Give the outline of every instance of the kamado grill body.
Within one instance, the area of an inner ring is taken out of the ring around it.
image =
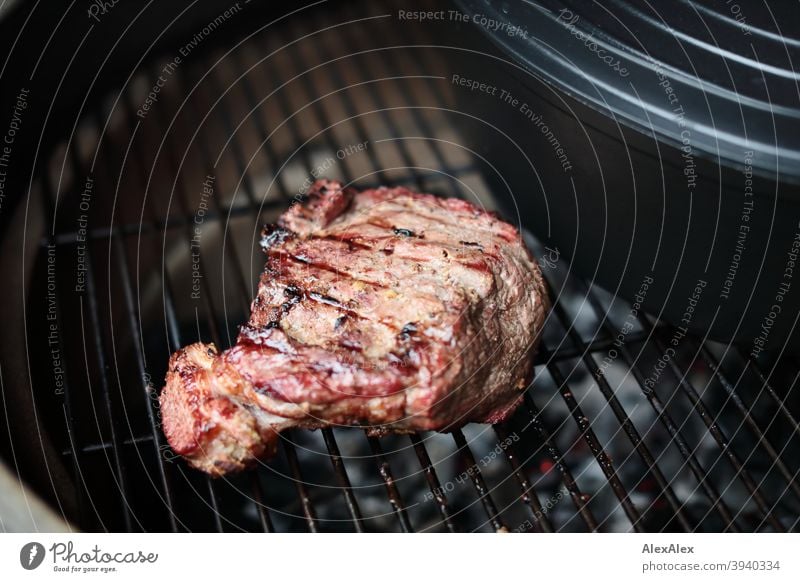
[[[252,472],[215,480],[189,468],[170,451],[161,432],[157,402],[170,352],[197,339],[228,347],[247,316],[263,261],[257,242],[259,229],[301,194],[313,172],[360,186],[399,184],[496,208],[522,227],[536,222],[493,195],[494,161],[465,147],[451,78],[458,39],[442,37],[448,28],[398,21],[399,4],[325,2],[283,13],[245,3],[132,7],[122,3],[89,20],[83,9],[54,17],[20,7],[4,16],[3,25],[53,38],[35,49],[26,32],[3,75],[4,97],[14,87],[31,88],[6,192],[2,213],[2,371],[2,505],[5,528],[131,531],[795,531],[800,513],[797,359],[793,354],[764,353],[755,361],[738,347],[681,335],[671,358],[662,358],[677,331],[575,274],[566,255],[528,235],[555,302],[536,362],[536,380],[526,393],[524,404],[508,423],[496,426],[470,425],[453,433],[369,438],[358,428],[287,432],[276,457]]]

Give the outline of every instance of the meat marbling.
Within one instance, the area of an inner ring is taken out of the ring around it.
[[[332,181],[316,181],[305,200],[292,205],[275,224],[265,228],[261,244],[268,258],[248,323],[242,326],[235,346],[221,353],[212,344],[194,343],[173,354],[160,400],[162,425],[170,446],[193,466],[215,476],[241,470],[273,454],[283,428],[362,425],[372,434],[453,429],[469,422],[498,422],[508,416],[521,401],[522,392],[532,379],[532,358],[549,304],[540,272],[516,228],[466,201],[411,192],[403,187],[357,191]]]

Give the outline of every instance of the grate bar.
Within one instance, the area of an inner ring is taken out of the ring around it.
[[[640,523],[641,517],[616,473],[613,464],[602,446],[592,428],[589,419],[584,413],[571,391],[564,376],[556,364],[548,365],[548,370],[559,387],[560,392],[590,449],[632,525],[635,531],[639,532],[644,531]]]
[[[322,432],[337,479],[343,492],[348,509],[351,515],[354,526],[357,532],[363,533],[362,517],[358,503],[352,490],[352,487],[337,444],[332,431],[330,427],[322,428]]]
[[[470,477],[487,514],[490,522],[496,532],[507,532],[508,528],[504,524],[490,495],[489,490],[478,467],[471,451],[461,429],[455,429],[452,434],[460,454],[468,469],[468,473]]]
[[[658,466],[656,461],[651,452],[642,439],[638,431],[620,403],[605,376],[588,350],[584,350],[581,359],[592,375],[596,384],[605,398],[623,430],[633,445],[635,450],[660,488],[663,495],[675,513],[675,517],[685,531],[691,531],[691,526],[683,510],[683,505],[679,502],[667,480]],[[553,311],[574,344],[578,346],[583,343],[574,325],[569,322],[569,318],[560,302],[556,301],[553,306]],[[614,333],[604,324],[608,321],[604,314],[595,312],[596,317],[602,322],[607,334],[613,339]],[[553,296],[554,283],[545,277],[549,295]],[[638,525],[633,522],[634,528]]]
[[[309,532],[314,533],[318,532],[317,517],[302,475],[296,451],[296,446],[293,439],[292,431],[286,431],[281,434],[284,450],[293,478]]]
[[[80,452],[85,453],[101,451],[113,447],[113,442],[104,441],[100,443],[80,446]],[[133,445],[145,442],[152,441],[153,437],[150,435],[143,435],[145,436],[134,437],[122,439],[120,442],[121,445]],[[72,449],[61,449],[61,454],[64,456],[72,455]]]
[[[409,435],[410,440],[415,450],[416,455],[425,475],[431,493],[436,501],[443,522],[448,530],[452,533],[457,532],[451,518],[449,508],[445,494],[432,463],[424,443],[418,434],[414,433]]]
[[[117,265],[122,279],[123,294],[128,322],[135,347],[134,351],[139,376],[142,380],[147,414],[151,432],[150,437],[153,443],[163,495],[161,498],[165,503],[172,532],[177,532],[179,524],[174,511],[174,499],[171,482],[171,477],[160,452],[165,445],[157,428],[157,422],[151,399],[152,389],[147,380],[147,369],[142,350],[143,343],[138,324],[141,316],[135,306],[131,292],[131,283],[127,263],[127,259],[120,243],[120,237],[112,236],[117,233],[112,224],[108,240],[110,253],[113,249],[118,255]],[[104,128],[106,124],[102,116],[97,111],[95,123],[98,128]],[[119,146],[113,146],[114,142],[110,133],[105,135],[110,147],[116,147],[119,151]],[[116,350],[111,349],[114,356],[116,367]],[[118,378],[120,391],[122,391],[121,379]],[[121,170],[117,185],[123,176]],[[173,318],[172,324],[177,327],[177,323]],[[144,172],[144,166],[140,165],[140,171]],[[169,317],[171,310],[164,313]],[[113,348],[114,342],[112,334],[111,340]],[[124,156],[127,160],[127,150]],[[111,261],[109,254],[109,266]]]
[[[251,177],[244,162],[245,157],[238,139],[231,139],[229,143],[240,183],[243,182],[244,191],[251,208],[258,208],[260,207],[255,198]],[[217,76],[217,71],[211,71],[206,77],[210,83],[214,94],[219,96],[217,102],[211,105],[212,108],[219,104],[218,109],[225,134],[229,136],[234,136],[235,128],[229,107],[224,104],[225,97],[230,89],[229,86],[224,92]]]
[[[219,506],[219,500],[215,485],[210,478],[204,479],[207,488],[209,497],[211,501],[211,505],[213,509],[213,517],[216,528],[218,532],[223,533],[225,530]]]
[[[800,501],[800,485],[782,460],[779,455],[751,415],[749,410],[735,390],[733,385],[724,373],[720,364],[705,344],[698,343],[700,353],[705,363],[712,371],[742,416],[744,421],[755,436],[758,442],[764,449],[774,465],[786,480],[789,487],[794,493],[796,498]]]
[[[362,139],[366,139],[369,135],[361,116],[354,106],[351,99],[346,98],[344,92],[338,92],[337,96],[343,105],[345,114],[353,124],[356,133]],[[345,89],[350,85],[344,81],[338,70],[341,61],[334,63],[329,62],[334,58],[329,49],[324,49],[319,52],[328,63],[326,69],[334,87]],[[370,147],[365,152],[375,173],[381,183],[386,184],[389,180],[378,158],[374,148]],[[314,94],[310,84],[309,75],[304,72],[302,79],[310,96]],[[414,167],[404,147],[401,149],[401,156],[408,167]],[[331,122],[323,112],[319,117],[325,128],[331,128]],[[320,29],[324,28],[324,23],[317,22]],[[347,42],[348,35],[345,34],[343,42]],[[348,176],[347,181],[352,181],[352,176]],[[374,90],[374,83],[369,84]],[[419,180],[414,179],[415,183],[419,184]],[[384,119],[387,113],[383,110]],[[326,138],[330,134],[326,131]],[[319,45],[324,45],[321,40]],[[317,111],[323,111],[321,107]],[[369,75],[364,78],[371,78]],[[412,177],[416,178],[413,172]]]
[[[713,484],[708,481],[708,475],[696,458],[693,452],[683,438],[675,422],[666,410],[664,405],[654,390],[647,390],[645,386],[645,377],[638,359],[633,357],[627,344],[621,344],[620,350],[639,387],[658,416],[659,420],[669,433],[672,441],[678,449],[699,485],[711,502],[712,507],[716,509],[726,524],[726,529],[736,532],[740,531],[730,510]],[[596,314],[604,313],[603,309],[595,295],[588,291],[587,296]],[[602,317],[601,322],[612,335],[614,332],[606,318]],[[588,284],[584,282],[584,286],[588,288]]]
[[[258,512],[260,524],[262,531],[270,533],[275,531],[274,525],[271,519],[265,500],[263,489],[257,475],[254,471],[249,471],[248,476],[253,497],[253,500]]]
[[[669,368],[684,392],[703,421],[711,435],[719,447],[721,452],[728,460],[736,472],[736,474],[743,483],[758,507],[775,530],[781,532],[785,529],[773,515],[768,504],[767,504],[749,472],[731,448],[729,440],[717,422],[708,410],[695,389],[686,381],[685,374],[682,373],[672,357],[669,361]],[[654,335],[652,340],[659,353],[664,353],[665,349],[664,343]],[[650,329],[650,325],[646,318],[640,314],[639,318],[640,322],[645,329]]]
[[[281,440],[300,501],[309,531],[314,532],[318,530],[316,513],[311,503],[311,499],[301,473],[294,442],[288,434],[286,438]],[[245,313],[249,308],[250,291],[245,281],[244,274],[238,260],[229,230],[225,228],[225,235],[229,241],[228,247],[231,258],[238,271],[241,291],[246,303]],[[247,212],[259,211],[266,205],[282,206],[283,201],[262,202],[261,206],[256,205],[252,190],[252,185],[246,186],[251,205]],[[241,149],[238,145],[238,140],[234,139],[237,170],[241,173],[247,173],[247,166],[243,163]],[[229,135],[233,135],[233,122],[224,105],[219,106],[223,113],[223,123],[226,131]],[[214,73],[209,75],[213,90],[218,94],[222,94],[218,81]],[[267,145],[266,150],[270,163],[270,167],[276,167],[272,165],[278,161],[271,148]],[[206,161],[210,164],[212,157],[204,141],[200,141]],[[287,192],[285,185],[279,177],[282,191]],[[258,120],[259,127],[263,129],[263,124]],[[220,206],[219,200],[215,198],[215,203]],[[242,78],[247,82],[247,75]]]
[[[664,404],[654,391],[648,391],[642,383],[642,389],[661,421],[666,428],[684,458],[699,484],[711,501],[712,507],[716,508],[720,515],[726,523],[726,529],[736,532],[740,531],[730,510],[716,488],[708,479],[708,474],[697,460],[693,452],[683,438],[675,422],[666,410]],[[644,377],[640,376],[639,381],[644,382]],[[637,375],[641,375],[639,371]]]
[[[550,533],[554,532],[552,524],[546,514],[535,492],[534,488],[525,475],[518,458],[516,448],[513,443],[504,448],[504,452],[522,492],[521,500],[527,505],[533,518],[533,526],[536,531],[542,533]],[[509,433],[505,426],[501,424],[496,424],[493,427],[501,442],[508,442]]]
[[[595,531],[599,530],[597,521],[588,506],[589,496],[581,492],[571,472],[564,462],[563,457],[540,418],[541,413],[527,390],[524,395],[525,406],[530,418],[529,423],[535,430],[562,476],[562,480],[581,517],[590,531]]]
[[[366,86],[380,116],[389,129],[389,132],[393,139],[397,139],[400,135],[400,131],[389,111],[386,103],[374,83],[370,83]],[[405,140],[400,139],[396,143],[403,163],[410,171],[412,182],[420,191],[425,191],[424,180],[415,169],[415,164],[410,153]],[[357,69],[365,79],[371,79],[372,77],[363,61],[362,56],[359,52],[358,48],[354,46],[350,35],[342,35],[342,41],[347,51],[351,56],[350,61],[355,63]],[[348,115],[356,116],[356,112],[349,100],[344,99]],[[354,118],[357,122],[362,135],[367,135],[360,116]],[[370,148],[371,160],[374,165],[380,168],[378,161],[374,158],[374,153]],[[336,73],[337,79],[343,87],[345,84],[340,75]],[[353,18],[352,11],[346,8],[344,12]]]
[[[457,176],[449,166],[442,152],[438,141],[431,140],[430,145],[433,152],[436,164],[446,176]],[[434,132],[419,107],[409,107],[408,110],[416,124],[422,131],[422,136],[433,136]],[[388,70],[402,70],[391,47],[375,51],[376,57],[385,63]],[[405,101],[413,103],[409,81],[405,78],[401,78],[397,84]],[[428,78],[424,80],[431,89],[439,103],[447,103],[447,101],[439,90],[435,80]],[[406,44],[397,37],[396,30],[392,27],[388,27],[390,30],[389,37],[399,45]],[[461,194],[462,198],[467,199],[464,195],[461,183],[456,180],[457,187]]]
[[[645,378],[638,359],[633,357],[626,343],[619,348],[638,385],[658,416],[659,419],[668,431],[673,441],[688,465],[690,470],[708,498],[721,516],[727,523],[727,529],[734,531],[739,531],[734,518],[726,504],[715,487],[707,480],[708,474],[697,460],[693,452],[681,435],[678,428],[654,390],[646,390],[645,385]],[[590,284],[584,281],[582,286],[587,290],[586,295],[596,315],[605,313],[594,293],[590,292]],[[602,324],[610,335],[616,333],[605,316],[599,315]]]
[[[192,217],[178,216],[169,216],[169,217],[119,225],[88,228],[86,236],[86,240],[98,240],[107,239],[114,235],[120,235],[127,236],[157,233],[161,234],[169,230],[185,227],[191,224]],[[254,210],[248,206],[236,206],[227,209],[220,213],[209,210],[205,216],[205,221],[221,221],[223,217],[235,217],[249,215]],[[58,233],[55,238],[56,244],[77,244],[79,234],[75,231]],[[282,201],[265,202],[265,207],[282,207]],[[48,242],[46,238],[42,240],[42,246]]]
[[[785,405],[785,401],[788,397],[791,390],[787,391],[787,395],[783,398],[778,395],[771,383],[769,379],[772,373],[766,374],[759,363],[745,354],[741,349],[740,354],[746,363],[746,368],[748,365],[758,377],[761,385],[770,397],[775,403],[778,409],[791,426],[795,434],[800,436],[800,424],[798,421]]]
[[[244,182],[244,191],[249,203],[250,214],[254,214],[254,229],[257,228],[261,206],[257,204],[251,179],[244,162],[239,140],[235,136],[231,141],[231,148],[237,173]],[[237,281],[241,290],[240,294],[245,314],[249,314],[250,302],[253,292],[239,263],[235,242],[227,227],[225,229],[226,247],[230,246],[228,253],[236,268]],[[224,130],[227,135],[232,135],[233,129],[232,116],[227,105],[222,97],[222,90],[215,71],[211,71],[207,77],[210,83],[212,92],[221,96],[217,104]],[[201,132],[198,132],[198,140],[203,158],[203,163],[213,171],[217,169],[213,164],[213,157]],[[218,214],[223,215],[224,211],[218,197],[213,196],[213,203],[217,210]],[[216,106],[209,103],[210,108]]]
[[[384,481],[390,503],[397,517],[403,532],[408,533],[413,531],[406,509],[398,490],[390,467],[379,439],[375,437],[368,437],[372,453],[378,464],[380,473]]]
[[[235,69],[241,76],[241,85],[247,105],[250,109],[248,119],[252,121],[260,141],[260,150],[266,155],[268,167],[272,170],[275,179],[278,184],[281,195],[275,203],[276,207],[284,208],[286,201],[290,199],[288,186],[286,185],[283,173],[277,171],[281,164],[269,138],[269,133],[260,114],[260,108],[263,102],[257,99],[255,91],[249,78],[250,72],[246,68],[239,53],[235,51],[230,54],[230,57],[235,64]]]
[[[296,73],[300,75],[299,80],[309,97],[309,102],[313,102],[310,108],[322,130],[321,136],[329,147],[334,151],[338,150],[338,146],[334,142],[329,131],[333,126],[319,100],[314,101],[315,89],[311,82],[307,67],[305,67],[301,57],[296,54],[295,45],[286,49],[294,65]],[[293,136],[298,144],[302,144],[303,140],[295,122],[294,112],[288,107],[288,111],[291,116],[290,121]],[[352,183],[354,180],[347,164],[339,164],[345,183]],[[377,165],[379,180],[386,178]],[[311,167],[310,160],[307,167]],[[285,105],[285,100],[281,100]]]

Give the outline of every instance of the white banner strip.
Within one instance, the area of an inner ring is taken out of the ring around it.
[[[800,534],[593,534],[517,535],[445,534],[321,534],[0,534],[0,580],[96,579],[121,581],[164,580],[215,580],[219,582],[254,580],[316,580],[331,582],[371,579],[387,582],[462,576],[474,581],[561,580],[695,580],[764,581],[800,580]]]

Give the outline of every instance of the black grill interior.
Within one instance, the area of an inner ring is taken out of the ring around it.
[[[82,118],[73,135],[51,155],[32,189],[42,198],[46,226],[28,304],[28,333],[39,421],[61,450],[69,481],[58,485],[57,502],[78,527],[90,530],[131,531],[775,531],[796,530],[800,513],[797,448],[800,443],[796,387],[800,366],[795,355],[767,355],[755,362],[737,348],[687,336],[652,390],[646,384],[675,331],[571,273],[569,259],[529,238],[556,301],[537,360],[537,377],[518,413],[504,426],[470,425],[455,433],[369,438],[356,428],[288,432],[276,458],[251,473],[213,481],[174,458],[160,432],[157,399],[170,352],[197,339],[229,347],[246,316],[263,263],[257,246],[259,226],[274,219],[301,190],[312,169],[360,187],[397,183],[442,195],[464,197],[493,208],[495,203],[484,177],[492,169],[460,144],[446,49],[419,47],[439,43],[420,26],[398,26],[389,12],[362,3],[310,9],[235,44],[209,40],[168,74],[174,52],[144,66],[131,81]],[[63,387],[54,386],[52,349],[57,349],[66,374]],[[60,333],[49,341],[48,306],[56,302]],[[152,109],[141,111],[160,74],[165,80]],[[348,154],[347,147],[366,142],[366,149]]]

